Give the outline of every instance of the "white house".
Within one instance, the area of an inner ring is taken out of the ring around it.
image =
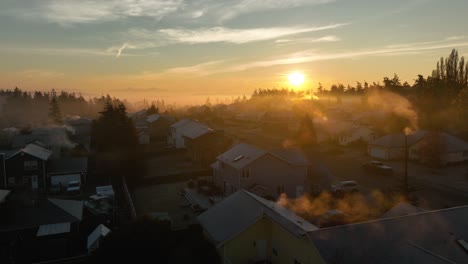
[[[168,137],[168,143],[169,145],[178,149],[186,148],[184,137],[192,138],[195,136],[197,137],[207,133],[213,132],[213,130],[205,125],[190,119],[184,119],[177,122],[170,126],[170,131]]]
[[[293,149],[277,149],[268,151],[243,143],[235,146],[217,157],[217,161],[210,166],[213,168],[213,178],[216,185],[222,189],[225,194],[229,194],[241,189],[245,189],[262,196],[277,197],[284,192],[289,197],[300,197],[304,192],[309,190],[308,172],[310,164],[306,157],[299,150]]]
[[[346,146],[351,143],[359,141],[362,141],[366,143],[372,142],[375,138],[375,133],[372,128],[368,127],[369,126],[357,125],[352,125],[349,129],[342,131],[338,136],[338,143],[343,146]]]

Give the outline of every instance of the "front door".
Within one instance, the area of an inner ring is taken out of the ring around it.
[[[38,189],[38,177],[37,175],[33,175],[32,177],[31,175],[31,185],[32,189]]]

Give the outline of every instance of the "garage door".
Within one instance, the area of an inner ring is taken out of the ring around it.
[[[51,183],[52,185],[56,185],[60,183],[63,185],[61,186],[68,186],[68,182],[73,181],[80,181],[81,183],[81,175],[79,174],[66,174],[62,175],[55,175],[51,176]]]
[[[370,156],[376,158],[386,160],[387,158],[387,153],[386,149],[375,147],[371,147],[370,150]]]

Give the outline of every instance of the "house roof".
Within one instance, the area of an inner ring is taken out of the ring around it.
[[[244,143],[240,143],[227,151],[218,156],[216,159],[227,164],[237,169],[241,169],[260,157],[268,153],[266,151],[258,148],[248,144]]]
[[[205,134],[214,132],[214,130],[205,125],[199,123],[194,121],[193,121],[181,127],[182,131],[182,135],[191,139],[195,139]]]
[[[103,224],[99,224],[88,237],[87,240],[87,245],[88,251],[100,237],[104,237],[111,233],[111,230],[104,225]]]
[[[400,202],[393,207],[380,217],[381,218],[386,218],[403,216],[418,213],[424,212],[425,210],[421,208],[419,208],[404,202]]]
[[[52,154],[52,152],[42,147],[37,144],[31,143],[32,144],[28,144],[27,146],[13,154],[6,158],[7,159],[8,159],[20,153],[25,153],[45,161],[49,159],[49,158]]]
[[[240,190],[218,203],[198,217],[200,223],[205,230],[218,246],[231,239],[255,223],[263,217],[267,217],[281,226],[296,236],[300,236],[306,234],[306,232],[315,230],[318,228],[286,209],[273,202],[260,197],[244,190]]]
[[[147,117],[146,121],[150,123],[154,122],[162,118],[163,119],[165,119],[171,122],[175,122],[175,118],[173,118],[173,117],[161,114],[152,114]]]
[[[40,200],[29,201],[27,202],[33,205],[25,206],[20,205],[14,206],[7,206],[3,209],[5,217],[0,218],[0,230],[6,230],[28,228],[38,227],[42,225],[71,222],[69,223],[79,222],[82,218],[78,218],[79,214],[77,209],[63,209],[68,207],[57,201],[56,203],[49,201],[54,199],[38,199]],[[19,198],[20,194],[13,195],[13,193],[9,199],[12,203],[19,199],[24,203],[24,198]],[[69,201],[73,203],[77,201]]]
[[[376,139],[370,144],[373,145],[380,146],[390,148],[401,148],[405,147],[405,136],[402,132],[397,134],[390,134]],[[416,132],[408,135],[407,138],[407,142],[408,146],[412,146],[420,140],[426,135],[426,131],[418,131]]]
[[[373,221],[321,229],[307,233],[309,237],[326,263],[341,263],[345,264],[358,263],[406,264],[413,263],[468,263],[468,254],[456,240],[468,241],[468,230],[466,226],[468,219],[468,206],[452,208],[425,212],[399,217],[389,218]]]
[[[441,132],[440,135],[442,141],[444,142],[446,151],[451,152],[468,151],[468,143],[456,137],[444,132]],[[390,148],[403,148],[405,145],[405,138],[403,134],[390,134],[374,140],[371,144]],[[407,142],[409,146],[413,145],[426,137],[430,132],[424,130],[420,130],[408,135]]]
[[[36,234],[37,237],[44,236],[59,234],[68,233],[70,232],[70,226],[71,226],[69,222],[65,222],[67,223],[48,224],[44,225],[40,225],[38,230]]]
[[[80,220],[82,219],[83,211],[83,201],[68,200],[60,199],[47,199],[51,202],[57,206],[77,219]]]
[[[88,158],[86,157],[80,157],[78,158],[64,158],[51,160],[48,168],[49,172],[54,174],[65,173],[87,172],[88,168]]]
[[[178,128],[185,125],[186,124],[192,121],[191,119],[183,119],[171,125],[170,127],[173,128],[177,129]]]
[[[306,156],[303,153],[303,152],[298,149],[273,149],[268,152],[279,158],[284,160],[289,163],[293,165],[301,165],[305,166],[310,165],[310,163]]]
[[[65,127],[42,127],[38,128],[33,128],[30,134],[19,134],[13,137],[12,142],[12,148],[21,148],[35,141],[40,141],[49,146],[66,146],[72,143],[69,141],[66,130],[67,131]]]

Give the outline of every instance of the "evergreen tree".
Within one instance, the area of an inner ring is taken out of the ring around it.
[[[155,106],[153,103],[150,108],[146,111],[146,115],[158,114],[159,112],[159,108],[155,107]]]
[[[55,124],[58,125],[62,124],[63,120],[62,119],[62,115],[55,95],[51,100],[50,102],[49,109],[49,123]]]

